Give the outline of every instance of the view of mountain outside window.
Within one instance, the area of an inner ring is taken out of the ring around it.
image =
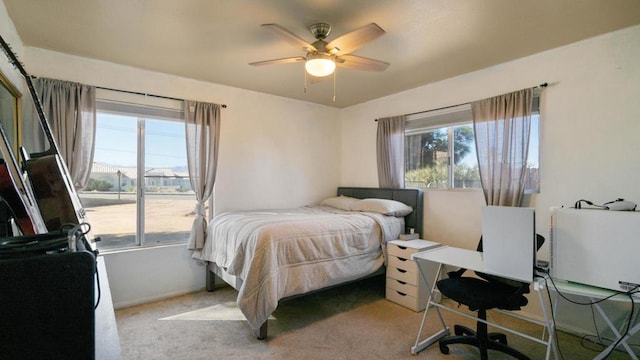
[[[471,122],[459,125],[447,126],[433,128],[413,129],[405,135],[405,186],[432,189],[481,189],[481,185],[476,153],[473,126]],[[525,192],[539,192],[539,165],[538,144],[539,114],[532,114],[529,150],[525,179]]]
[[[98,111],[94,161],[89,183],[79,194],[95,235],[102,239],[97,244],[99,249],[108,250],[182,242],[187,241],[194,217],[195,196],[189,181],[186,156],[185,127],[183,121],[159,119]]]

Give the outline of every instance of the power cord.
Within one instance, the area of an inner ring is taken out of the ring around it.
[[[561,350],[560,345],[558,334],[557,335],[556,322],[553,306],[553,302],[549,291],[546,291],[550,307],[551,317],[552,322],[554,330],[554,336],[556,347],[561,359],[564,360],[564,356]],[[548,289],[547,277],[543,276],[536,275],[535,277],[542,278],[545,283],[545,287]],[[536,270],[546,274],[548,274],[548,271],[537,266],[536,265]]]
[[[631,309],[627,323],[625,331],[617,340],[604,357],[605,359],[611,354],[613,350],[617,348],[617,347],[625,337],[629,335],[632,320],[635,309],[635,302],[632,294],[638,293],[638,285],[632,290],[627,291],[626,294],[629,298],[631,302]]]
[[[640,293],[640,286],[637,285],[631,289],[624,292],[620,291],[616,291],[611,295],[595,301],[581,302],[570,299],[560,292],[551,276],[548,276],[556,292],[564,299],[571,303],[579,305],[587,305],[592,306],[600,303],[619,295],[627,295],[630,300],[631,306],[624,333],[622,333],[615,343],[603,358],[606,358],[611,355],[612,351],[617,348],[622,341],[629,333],[633,319],[633,315],[635,311],[635,300],[633,296],[635,294]],[[548,294],[551,306],[553,324],[555,328],[555,319],[553,316],[553,307],[549,292]],[[548,274],[546,270],[536,266],[536,270]],[[602,344],[599,332],[596,325],[596,331],[598,339]],[[547,285],[547,277],[542,277]],[[559,344],[557,340],[558,349],[560,353]],[[557,332],[556,334],[556,340],[557,338]]]
[[[70,223],[61,225],[61,230],[68,229],[67,232],[69,240],[69,251],[78,251],[78,243],[80,243],[82,248],[93,255],[95,260],[95,273],[97,292],[96,300],[94,305],[94,309],[98,308],[101,298],[101,292],[100,279],[98,269],[97,258],[99,253],[99,249],[92,249],[86,236],[90,232],[91,226],[87,223],[75,224]]]

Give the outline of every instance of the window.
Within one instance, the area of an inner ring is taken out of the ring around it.
[[[405,186],[432,189],[481,189],[474,139],[472,114],[470,104],[466,104],[427,112],[407,117],[405,135]],[[539,96],[534,96],[528,159],[525,182],[525,193],[539,192],[539,157],[538,153],[539,139],[538,133],[539,125]]]
[[[195,195],[191,188],[187,168],[185,134],[182,106],[177,101],[168,108],[115,101],[97,100],[97,123],[94,162],[89,183],[79,194],[92,225],[92,231],[102,239],[97,244],[99,249],[108,250],[183,242],[187,242],[194,217]]]

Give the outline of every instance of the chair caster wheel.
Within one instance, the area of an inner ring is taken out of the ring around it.
[[[441,353],[446,355],[449,354],[449,350],[448,346],[443,344],[439,344],[439,348],[441,352]]]
[[[507,338],[506,334],[500,333],[493,333],[488,335],[490,340],[498,342],[504,345],[508,345],[507,342]]]
[[[469,329],[463,326],[459,325],[456,324],[454,327],[454,332],[456,336],[469,335],[473,335],[473,332]]]

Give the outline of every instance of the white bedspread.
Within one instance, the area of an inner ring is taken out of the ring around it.
[[[373,273],[383,265],[382,241],[396,239],[404,228],[404,219],[367,212],[349,212],[323,206],[314,206],[288,210],[230,212],[217,215],[209,225],[204,249],[193,252],[194,258],[215,263],[229,274],[242,279],[237,301],[239,307],[253,328],[258,329],[275,309],[280,299],[356,279]]]

